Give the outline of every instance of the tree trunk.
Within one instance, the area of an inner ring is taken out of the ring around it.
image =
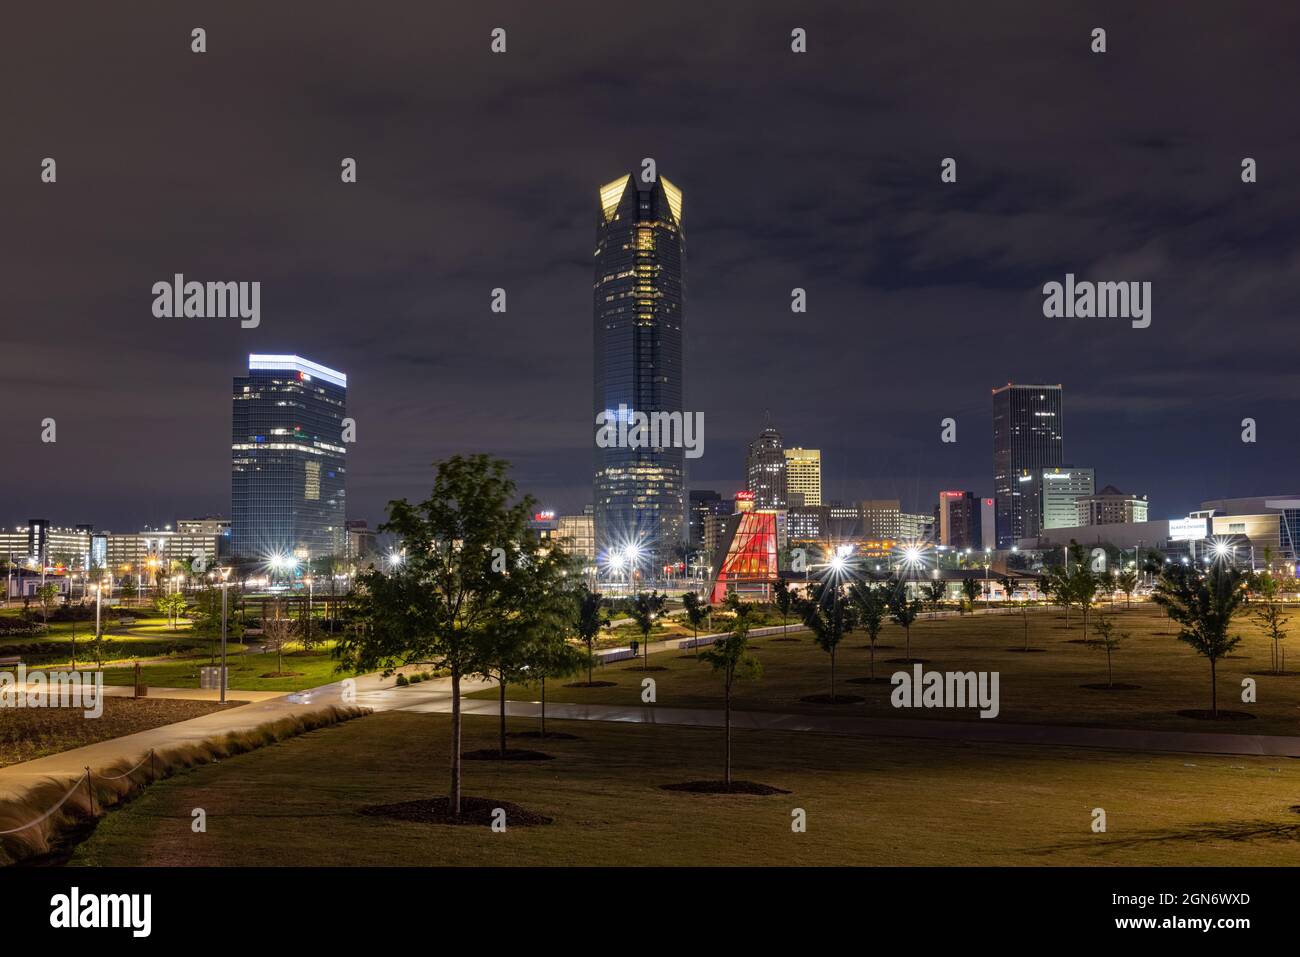
[[[905,627],[905,635],[906,655],[910,660],[910,625]]]
[[[870,644],[870,656],[871,676],[874,682],[875,677],[874,662],[875,639],[873,638]]]
[[[507,751],[506,732],[506,677],[503,670],[499,674],[500,683],[499,688],[499,739],[500,753],[504,757]]]
[[[594,639],[589,639],[587,640],[589,654],[588,659],[588,685],[590,686],[593,680],[592,673],[594,658]]]
[[[836,648],[832,645],[831,654],[831,682],[830,686],[831,694],[831,703],[833,704],[835,700],[835,675],[836,653]]]
[[[1108,646],[1107,651],[1108,673],[1108,688],[1113,687],[1112,658],[1110,649]]]
[[[731,768],[732,762],[731,728],[730,715],[731,693],[731,679],[729,675],[726,684],[725,693],[725,768],[724,779],[726,786],[730,787],[732,780]]]
[[[546,731],[546,690],[545,675],[541,679],[541,704],[540,737],[544,739]]]
[[[1212,717],[1217,719],[1217,691],[1216,662],[1212,658],[1210,662],[1212,681]]]
[[[451,676],[452,700],[452,729],[449,804],[449,814],[454,819],[459,819],[461,808],[461,752],[462,720],[460,696],[460,673],[458,668],[453,668]]]

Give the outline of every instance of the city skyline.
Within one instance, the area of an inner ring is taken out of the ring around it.
[[[793,63],[765,13],[737,14],[727,49],[676,48],[680,27],[706,26],[702,11],[683,11],[683,25],[634,12],[604,26],[603,40],[561,41],[542,11],[516,10],[511,21],[554,72],[526,105],[502,94],[524,75],[455,46],[429,64],[422,38],[378,23],[374,48],[344,48],[339,71],[302,61],[287,104],[263,101],[273,65],[246,48],[213,50],[236,67],[205,75],[185,47],[171,55],[191,87],[149,84],[169,23],[150,23],[120,40],[119,79],[137,94],[64,127],[66,91],[41,89],[15,106],[16,149],[2,159],[10,215],[0,229],[12,276],[5,344],[9,403],[0,438],[21,469],[0,473],[5,522],[44,514],[121,529],[228,511],[225,392],[230,369],[250,352],[305,352],[350,373],[359,440],[351,449],[349,514],[378,523],[389,499],[421,495],[429,462],[469,449],[510,459],[518,484],[560,512],[577,512],[590,498],[590,435],[589,350],[592,190],[649,156],[689,189],[692,240],[689,407],[706,415],[706,453],[690,467],[690,486],[730,490],[743,484],[744,453],[769,407],[788,442],[822,450],[826,500],[894,497],[921,509],[943,488],[987,489],[987,390],[1009,380],[1062,382],[1070,392],[1070,456],[1119,486],[1149,493],[1155,515],[1177,515],[1218,496],[1268,494],[1300,467],[1300,452],[1284,435],[1297,410],[1285,340],[1298,295],[1292,237],[1300,187],[1284,176],[1299,147],[1276,130],[1286,99],[1267,52],[1287,31],[1219,23],[1216,59],[1187,68],[1203,50],[1199,28],[1138,10],[1113,11],[1108,26],[1125,41],[1100,63],[1063,43],[1087,24],[1063,10],[987,35],[978,51],[962,55],[976,13],[956,7],[949,17],[897,11],[877,24],[812,10],[805,23],[819,55]],[[1040,288],[1069,274],[1154,280],[1154,320],[1146,330],[1104,320],[1044,318]],[[153,317],[151,285],[173,276],[263,281],[261,325]],[[961,69],[962,97],[951,99],[950,78],[922,68],[928,52],[896,41],[922,25],[959,68],[993,56],[1038,91],[1008,105],[1006,89],[980,69]],[[70,73],[97,59],[92,37],[73,36],[58,50],[15,49],[15,68]],[[256,137],[289,107],[303,122],[280,146],[292,167],[266,166]],[[1120,93],[1154,76],[1178,87],[1157,112]],[[677,109],[629,112],[624,91],[631,79]],[[241,110],[187,120],[192,100],[235,97]],[[264,25],[266,44],[294,51],[292,24],[276,19]],[[499,103],[498,125],[470,124],[465,102]],[[1244,323],[1254,349],[1205,351]],[[424,120],[434,109],[448,129],[475,128],[448,147]],[[40,184],[37,160],[48,152],[61,159],[59,183]],[[232,175],[251,189],[194,208]],[[321,11],[321,34],[349,34],[344,13]],[[57,28],[46,11],[22,10],[33,34]],[[338,183],[339,157],[358,158],[357,184]],[[1241,156],[1260,159],[1260,183],[1240,182]],[[886,99],[872,94],[902,73],[915,80]],[[956,154],[958,182],[940,183],[940,159]],[[939,443],[940,420],[957,420],[958,443]],[[160,140],[156,116],[180,116],[180,128]],[[131,260],[97,240],[108,223]],[[790,313],[792,288],[807,290],[808,313]],[[40,422],[58,421],[58,443],[41,444]],[[1257,444],[1239,441],[1245,417],[1259,423]],[[508,291],[508,312],[491,313],[491,291]],[[382,140],[366,109],[385,102]],[[1107,124],[1071,122],[1104,108]],[[870,124],[834,122],[857,108]],[[183,179],[158,176],[160,155]]]

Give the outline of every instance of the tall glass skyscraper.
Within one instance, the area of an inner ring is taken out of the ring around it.
[[[1021,488],[1020,478],[1027,473],[1063,465],[1062,416],[1062,386],[1009,384],[993,390],[993,428],[994,486],[996,505],[996,542],[998,548],[1009,548],[1020,538],[1037,533],[1037,521],[1028,520],[1027,511],[1036,506],[1037,496],[1028,495],[1028,488]]]
[[[345,448],[342,435],[346,408],[346,375],[295,355],[252,355],[248,356],[248,374],[233,379],[231,553],[238,559],[267,561],[274,557],[308,560],[343,552],[345,541]]]
[[[747,481],[747,490],[754,494],[754,507],[760,509],[787,509],[787,465],[782,436],[775,428],[768,425],[749,446],[746,465]]]
[[[684,412],[682,329],[684,289],[684,244],[681,191],[663,176],[646,185],[630,173],[600,187],[594,269],[594,412],[610,422],[639,413]],[[680,447],[631,448],[632,442],[603,448],[595,443],[594,522],[598,560],[635,543],[656,565],[672,559],[675,546],[686,541],[684,449]]]

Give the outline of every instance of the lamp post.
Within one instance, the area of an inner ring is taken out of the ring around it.
[[[222,607],[221,636],[221,668],[219,681],[220,691],[220,703],[224,704],[226,700],[227,670],[227,599],[228,577],[231,569],[227,566],[221,569]]]

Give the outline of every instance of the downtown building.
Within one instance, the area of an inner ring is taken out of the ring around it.
[[[821,506],[822,500],[821,456],[819,449],[787,448],[785,452],[785,468],[788,505],[792,507],[799,506]]]
[[[344,554],[347,548],[345,513],[345,448],[343,441],[347,380],[342,373],[296,355],[253,355],[249,356],[247,374],[233,379],[232,406],[232,469],[231,554],[236,560],[266,562],[274,558],[304,561]]]
[[[1063,465],[1062,412],[1062,387],[1058,385],[1030,385],[1009,383],[992,391],[993,423],[994,496],[996,504],[996,548],[1010,548],[1017,540],[1037,532],[1038,521],[1033,517],[1034,501],[1019,480],[1024,474]]]
[[[593,288],[594,364],[593,409],[597,422],[614,422],[634,414],[677,413],[683,416],[683,366],[684,244],[681,191],[663,176],[646,185],[629,173],[599,188]],[[600,559],[632,547],[649,553],[651,568],[674,558],[676,547],[687,539],[685,455],[683,447],[604,447],[594,442],[593,520],[596,550]]]
[[[768,425],[749,446],[746,464],[747,490],[753,494],[753,506],[759,509],[784,509],[788,507],[787,461],[781,434],[774,428]]]

